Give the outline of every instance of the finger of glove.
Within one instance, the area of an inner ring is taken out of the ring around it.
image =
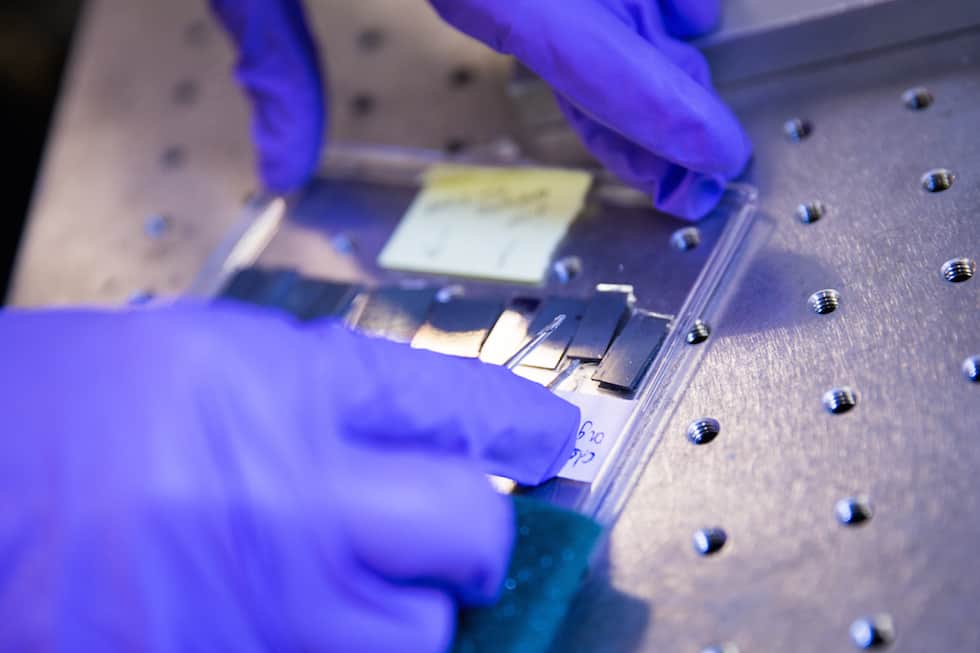
[[[253,112],[253,138],[258,151],[259,172],[265,186],[273,192],[287,192],[305,183],[316,170],[326,122],[322,82],[316,45],[307,25],[300,0],[211,0],[211,7],[230,35],[238,52],[236,77],[249,97]]]
[[[306,483],[288,506],[272,507],[253,501],[217,511],[180,505],[164,511],[158,508],[146,518],[139,520],[134,538],[124,539],[117,525],[107,536],[106,529],[90,529],[89,551],[76,566],[78,572],[68,589],[76,612],[94,616],[87,623],[113,624],[132,607],[111,599],[126,595],[124,579],[113,573],[124,560],[144,565],[144,573],[133,573],[151,598],[153,622],[171,625],[163,635],[166,650],[178,650],[196,630],[200,645],[208,650],[255,650],[258,637],[263,650],[440,653],[446,652],[455,614],[455,600],[447,589],[391,581],[353,558],[335,508],[346,496],[314,481]],[[91,608],[91,578],[99,576],[106,595]],[[207,612],[210,627],[201,633],[199,617]],[[113,579],[124,583],[120,591],[110,591]]]
[[[649,194],[655,206],[660,210],[685,219],[697,220],[705,216],[716,206],[724,191],[724,177],[699,174],[670,163],[590,119],[562,98],[557,96],[558,104],[569,123],[596,158],[622,181]]]
[[[704,35],[714,30],[720,21],[721,9],[719,0],[657,0],[667,31],[676,38],[689,39]]]
[[[336,488],[337,478],[331,479],[331,493],[343,493],[343,529],[357,559],[364,565],[388,580],[444,588],[465,603],[486,603],[494,599],[504,579],[514,536],[514,520],[509,499],[496,493],[474,461],[442,453],[404,452],[381,453],[349,443],[343,457],[349,473],[343,475],[345,488]]]
[[[554,475],[570,454],[579,419],[579,410],[539,385],[519,377],[501,367],[410,348],[400,344],[354,334],[336,325],[312,326],[323,331],[329,349],[325,383],[335,399],[333,409],[345,435],[354,440],[387,447],[419,448],[464,456],[481,461],[483,472],[504,476],[525,484],[536,484]]]
[[[458,27],[494,47],[518,57],[565,98],[592,119],[668,161],[699,173],[733,178],[745,167],[751,152],[749,141],[731,111],[711,92],[607,8],[593,0],[541,0],[537,2],[503,2],[487,0],[434,1],[441,14]]]
[[[712,89],[710,69],[703,55],[694,47],[672,36],[665,17],[657,3],[650,0],[600,0],[608,10],[662,53],[671,61],[705,88]]]

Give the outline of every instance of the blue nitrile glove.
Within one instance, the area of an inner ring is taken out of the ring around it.
[[[305,20],[301,0],[210,0],[211,7],[231,36],[238,51],[236,77],[248,95],[253,109],[253,139],[257,148],[259,172],[264,185],[272,192],[287,192],[295,189],[307,181],[316,170],[327,117],[316,45]]]
[[[594,155],[622,180],[649,193],[659,209],[694,220],[708,213],[720,199],[725,181],[739,175],[751,156],[751,144],[732,113],[714,94],[706,61],[695,48],[678,40],[708,31],[718,22],[719,0],[430,0],[446,21],[498,51],[515,56],[552,86],[565,116]]]
[[[503,579],[514,534],[510,501],[490,489],[485,471],[535,484],[555,472],[568,455],[578,419],[577,409],[503,369],[355,335],[337,325],[304,326],[257,309],[225,305],[211,308],[187,306],[114,313],[75,311],[0,314],[0,404],[4,417],[0,444],[0,650],[297,651],[442,653],[450,643],[457,604],[491,602]]]
[[[430,0],[446,21],[497,50],[517,57],[555,88],[561,108],[592,153],[621,179],[649,193],[660,209],[691,219],[702,217],[718,202],[724,182],[740,174],[751,154],[751,145],[734,116],[714,94],[705,60],[697,50],[680,40],[709,31],[718,21],[719,0]],[[313,48],[297,0],[211,0],[241,51],[239,75],[253,100],[256,117],[255,134],[265,180],[269,186],[299,185],[312,173],[324,118]],[[289,176],[270,173],[288,169]]]

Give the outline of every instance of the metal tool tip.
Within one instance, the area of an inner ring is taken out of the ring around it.
[[[556,330],[564,322],[567,317],[567,314],[558,314],[547,327],[543,330],[549,334]]]

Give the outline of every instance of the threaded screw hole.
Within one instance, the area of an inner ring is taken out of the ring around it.
[[[708,556],[716,553],[721,550],[727,541],[727,534],[723,529],[715,527],[710,528],[703,528],[696,531],[693,538],[694,549],[702,556]]]
[[[967,379],[976,383],[980,383],[980,355],[976,356],[972,356],[965,359],[962,366],[962,370]]]
[[[462,297],[465,295],[465,288],[459,284],[453,284],[441,288],[436,292],[435,300],[440,303],[446,303]]]
[[[147,289],[141,289],[130,294],[126,301],[127,305],[134,306],[143,306],[151,303],[156,298],[156,294],[152,291]]]
[[[444,150],[448,155],[453,156],[461,154],[467,149],[467,144],[465,140],[457,138],[451,138],[444,145]]]
[[[830,390],[824,394],[822,401],[826,409],[833,414],[843,414],[853,409],[856,405],[858,401],[857,393],[851,388],[844,387]]]
[[[785,135],[792,141],[799,142],[807,138],[812,134],[813,128],[811,121],[800,118],[793,118],[784,123],[783,128]]]
[[[356,116],[360,117],[364,117],[374,112],[377,104],[376,98],[372,94],[363,92],[354,95],[351,99],[350,105],[352,113]]]
[[[687,343],[693,345],[699,344],[704,342],[710,337],[711,329],[706,323],[699,319],[694,322],[694,323],[686,336]]]
[[[680,251],[687,251],[695,249],[701,243],[701,235],[699,230],[695,227],[688,227],[677,230],[671,235],[671,243],[674,248]]]
[[[144,232],[150,239],[159,239],[172,229],[173,225],[173,219],[168,215],[159,213],[148,216],[144,221]]]
[[[812,311],[818,314],[823,315],[831,313],[838,309],[840,305],[840,294],[837,290],[831,289],[824,289],[814,293],[808,298],[808,303]]]
[[[943,264],[941,271],[945,280],[952,283],[959,283],[971,280],[976,271],[976,261],[965,257],[961,257],[952,259]]]
[[[861,649],[878,649],[886,647],[895,640],[895,628],[891,617],[886,614],[880,614],[870,618],[861,618],[852,623],[849,630],[853,644]]]
[[[564,285],[581,275],[583,267],[583,263],[581,258],[576,256],[568,256],[555,261],[552,267],[553,272],[558,281]]]
[[[690,442],[696,445],[701,445],[708,444],[718,436],[720,432],[720,423],[716,420],[712,418],[702,418],[690,424],[687,431],[687,436]]]
[[[934,100],[932,93],[927,89],[923,87],[915,87],[905,91],[902,96],[904,105],[911,110],[922,110],[930,106]]]
[[[856,526],[864,523],[871,519],[873,513],[873,509],[869,498],[865,495],[858,495],[860,496],[849,497],[839,500],[835,505],[834,511],[837,518],[840,523],[847,526]]]
[[[801,204],[796,208],[796,214],[800,221],[806,224],[811,224],[823,218],[827,212],[827,208],[825,204],[819,201],[815,201],[807,203]]]
[[[182,167],[185,163],[187,158],[186,152],[184,148],[178,145],[171,145],[166,148],[161,155],[160,160],[162,167],[169,169],[174,169]]]
[[[199,95],[199,85],[194,80],[188,79],[179,81],[175,86],[172,93],[175,104],[182,105],[190,105],[195,103]]]
[[[474,82],[476,75],[474,71],[470,67],[461,65],[456,67],[450,71],[448,78],[449,86],[454,89],[460,89],[469,86]]]
[[[931,193],[936,193],[948,190],[953,184],[955,180],[955,176],[953,172],[944,168],[939,168],[928,171],[921,177],[921,183],[924,189]]]
[[[384,45],[386,38],[384,31],[379,28],[374,27],[370,27],[361,31],[357,37],[357,43],[359,48],[365,52],[373,52],[379,50]]]
[[[331,244],[337,252],[344,254],[352,254],[356,249],[356,243],[349,234],[341,232],[335,235],[331,239]]]

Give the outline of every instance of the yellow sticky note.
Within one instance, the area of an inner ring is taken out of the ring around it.
[[[542,283],[554,250],[583,206],[591,181],[589,173],[559,169],[533,168],[508,168],[438,165],[427,172],[424,186],[379,256],[379,264],[384,268],[527,283]]]

